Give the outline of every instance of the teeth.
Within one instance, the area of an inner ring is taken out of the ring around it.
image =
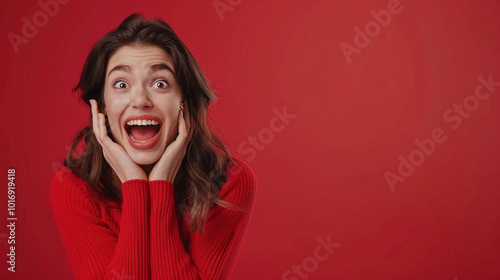
[[[126,123],[130,126],[135,125],[141,126],[152,125],[159,125],[160,123],[156,121],[152,120],[132,120]]]

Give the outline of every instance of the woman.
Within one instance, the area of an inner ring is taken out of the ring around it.
[[[124,20],[117,29],[108,33],[96,43],[87,58],[79,82],[73,91],[80,90],[82,101],[91,106],[91,125],[81,130],[74,138],[63,168],[57,172],[51,183],[50,192],[54,213],[72,269],[76,279],[229,279],[247,228],[255,198],[255,180],[253,172],[241,161],[231,157],[222,141],[212,134],[207,123],[207,112],[210,101],[215,101],[215,97],[195,59],[169,26],[159,19],[146,20],[138,14],[133,14]]]

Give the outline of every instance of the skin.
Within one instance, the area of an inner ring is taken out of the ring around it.
[[[165,180],[173,182],[186,152],[187,145],[192,135],[192,129],[189,123],[188,105],[176,80],[172,60],[166,52],[157,46],[122,46],[110,58],[107,66],[104,90],[104,112],[98,112],[96,100],[90,100],[93,126],[93,132],[102,148],[104,157],[110,165],[120,181],[115,183],[117,188],[125,181],[134,179],[157,180]],[[144,114],[152,115],[158,117],[162,123],[159,142],[149,150],[139,150],[132,147],[129,143],[127,133],[124,126],[126,119],[131,116],[137,116]],[[107,115],[112,135],[116,143],[107,136],[105,124],[105,115]],[[152,71],[151,65],[166,64],[172,71],[163,68]],[[110,71],[119,65],[128,65],[128,71],[125,69]],[[180,110],[181,101],[184,106],[184,110]]]

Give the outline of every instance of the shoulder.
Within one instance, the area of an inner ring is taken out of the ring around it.
[[[242,160],[238,158],[232,157],[233,162],[228,168],[227,173],[228,179],[222,187],[220,191],[220,197],[225,200],[228,198],[229,202],[234,203],[242,207],[246,208],[253,205],[255,200],[256,192],[256,183],[257,185],[256,177],[252,169]]]
[[[51,203],[54,210],[73,208],[85,208],[93,212],[97,210],[97,209],[90,199],[88,189],[88,185],[85,181],[74,174],[66,167],[62,167],[56,172],[51,180],[49,188]]]
[[[232,163],[228,168],[228,180],[235,180],[244,181],[248,184],[251,185],[255,185],[256,181],[256,178],[254,173],[247,163],[240,159],[235,157],[232,157],[233,162]]]
[[[76,191],[81,191],[86,189],[87,183],[82,179],[78,177],[74,174],[66,167],[62,167],[55,173],[51,180],[50,185],[50,189],[51,195],[61,191],[67,192]]]

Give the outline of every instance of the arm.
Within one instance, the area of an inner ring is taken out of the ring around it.
[[[151,271],[152,279],[215,279],[220,280],[229,279],[244,238],[253,207],[255,196],[255,178],[253,172],[246,166],[232,167],[228,182],[222,188],[219,195],[224,200],[241,210],[229,209],[216,205],[209,213],[204,233],[195,232],[191,235],[187,250],[183,246],[180,236],[174,202],[174,187],[171,182],[164,180],[150,181],[151,207]]]
[[[86,189],[86,183],[64,167],[53,178],[50,187],[50,196],[55,217],[74,275],[76,279],[123,279],[150,279],[149,246],[149,189],[147,180],[132,180],[126,181],[121,185],[123,198],[120,231],[118,236],[106,226],[100,217],[100,211],[98,206],[89,199]]]

